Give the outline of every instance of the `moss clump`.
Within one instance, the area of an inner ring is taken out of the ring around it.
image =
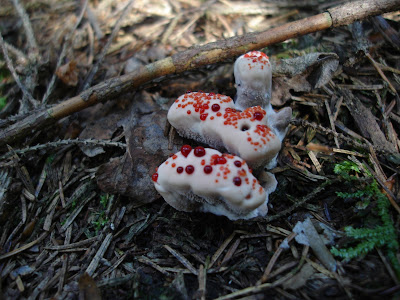
[[[373,227],[356,228],[349,226],[344,228],[346,235],[355,241],[356,245],[353,247],[338,249],[334,246],[331,250],[333,255],[349,260],[366,254],[375,248],[382,248],[389,259],[398,278],[400,278],[400,265],[395,253],[399,250],[396,230],[392,219],[389,212],[390,203],[386,195],[382,193],[378,186],[378,183],[373,179],[371,174],[366,175],[372,180],[368,184],[361,186],[357,191],[350,193],[338,192],[337,195],[342,198],[349,199],[359,199],[369,204],[375,203],[373,210],[379,218],[375,221],[380,224]],[[360,179],[360,168],[354,163],[349,161],[345,161],[335,166],[334,172],[343,178],[347,182],[355,186]]]

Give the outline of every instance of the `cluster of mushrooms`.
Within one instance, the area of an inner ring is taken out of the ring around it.
[[[182,146],[181,150],[173,155],[158,167],[152,178],[156,189],[169,204],[179,211],[193,211],[210,212],[217,215],[223,215],[232,220],[262,217],[268,213],[268,196],[276,189],[277,183],[274,175],[263,170],[275,167],[277,157],[291,117],[291,109],[287,107],[275,113],[270,103],[271,97],[272,74],[271,65],[267,55],[258,51],[251,51],[239,57],[236,61],[234,67],[237,94],[234,102],[230,97],[219,94],[200,92],[188,92],[177,99],[169,109],[167,119],[181,136],[212,147],[208,148],[200,146],[193,148],[188,145]],[[258,181],[253,174],[261,174]]]

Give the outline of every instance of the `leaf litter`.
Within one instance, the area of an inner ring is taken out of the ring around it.
[[[210,214],[178,212],[164,203],[153,187],[151,176],[157,166],[182,145],[194,142],[180,138],[166,127],[166,112],[171,103],[187,90],[201,90],[234,96],[233,61],[155,80],[138,90],[72,115],[52,126],[2,150],[0,161],[0,254],[1,294],[8,299],[65,298],[102,299],[138,298],[199,299],[231,299],[252,295],[257,298],[379,298],[398,295],[398,275],[384,247],[373,249],[355,259],[344,261],[335,256],[337,270],[331,269],[332,257],[326,250],[333,246],[345,248],[355,242],[343,233],[346,226],[375,228],[379,219],[376,215],[376,199],[361,199],[365,203],[356,203],[356,199],[339,197],[336,192],[352,193],[362,189],[373,179],[397,205],[398,187],[399,142],[397,132],[400,125],[399,104],[398,13],[392,13],[353,25],[312,34],[269,47],[265,50],[275,63],[273,85],[273,106],[292,106],[294,117],[274,172],[279,182],[277,190],[271,197],[270,212],[265,219],[232,222]],[[331,3],[311,0],[295,3],[220,1],[121,1],[77,2],[66,0],[55,3],[49,1],[9,3],[0,8],[1,32],[18,77],[10,76],[0,57],[1,82],[0,91],[8,100],[1,112],[0,128],[4,128],[39,105],[37,98],[49,106],[75,95],[88,83],[94,83],[135,70],[138,66],[161,59],[189,47],[252,31],[262,30],[323,11]],[[347,187],[334,172],[335,165],[354,160],[357,156],[361,165],[370,162],[373,178],[360,176],[354,187]],[[319,235],[313,245],[295,242],[294,226],[306,221],[313,235]],[[398,233],[398,213],[390,207],[390,216]],[[16,88],[18,78],[25,87],[22,93]],[[121,27],[109,43],[112,32],[117,26]],[[91,72],[92,66],[98,61],[97,72]],[[393,180],[391,186],[384,184],[389,177]],[[323,254],[316,254],[316,242]],[[27,15],[16,9],[22,5]],[[126,5],[131,5],[122,17]]]

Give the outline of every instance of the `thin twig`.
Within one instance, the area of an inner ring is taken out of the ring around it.
[[[390,90],[396,95],[397,93],[396,89],[393,86],[381,69],[379,66],[372,57],[369,53],[367,53],[365,54],[381,77],[388,85]]]
[[[27,40],[29,45],[30,51],[33,51],[37,56],[38,54],[38,46],[36,41],[31,23],[27,14],[24,8],[19,2],[19,0],[13,0],[13,3],[15,8],[21,19],[27,36]]]
[[[328,102],[325,98],[324,104],[325,102],[326,111],[327,109],[328,117],[330,122],[331,128],[333,132],[336,132],[335,128],[334,119]],[[337,137],[335,136],[334,135],[334,140],[337,147],[338,148],[340,148],[339,142]]]
[[[337,180],[326,180],[326,181],[316,188],[310,193],[301,199],[297,201],[296,202],[296,203],[287,209],[273,216],[267,216],[265,220],[265,221],[269,223],[290,213],[314,197],[320,192],[324,190],[327,186],[337,182]]]
[[[66,55],[67,51],[67,49],[70,45],[70,41],[73,35],[80,23],[82,19],[87,8],[88,2],[88,0],[85,0],[82,9],[74,26],[71,31],[66,37],[64,41],[62,50],[60,54],[54,71],[51,79],[47,87],[47,89],[42,99],[42,103],[45,104],[47,103],[48,99],[52,92],[54,88],[56,79],[57,78],[56,73],[57,69],[58,70],[62,63]]]
[[[285,238],[282,242],[281,244],[275,252],[271,259],[270,260],[261,278],[258,283],[259,284],[265,283],[268,279],[269,275],[270,274],[272,269],[283,250],[284,249],[282,246],[284,243],[287,244],[296,236],[296,233],[293,232]]]
[[[28,249],[37,244],[48,236],[48,232],[44,232],[40,237],[33,241],[18,248],[13,250],[13,251],[6,253],[0,256],[0,261],[4,259],[20,253]]]
[[[15,142],[32,133],[32,130],[40,130],[58,120],[97,103],[110,100],[122,94],[135,89],[150,81],[167,75],[176,74],[219,62],[238,56],[248,51],[257,50],[276,43],[282,42],[288,39],[338,26],[347,25],[359,19],[400,9],[400,2],[396,0],[360,0],[346,3],[340,6],[330,9],[326,12],[270,29],[263,32],[251,33],[192,48],[142,67],[137,71],[106,80],[59,104],[50,109],[32,115],[0,132],[0,146]]]
[[[236,291],[230,294],[219,297],[214,300],[223,300],[234,299],[234,298],[251,294],[259,293],[267,289],[269,289],[280,285],[288,280],[292,277],[293,277],[296,272],[298,268],[297,266],[294,270],[283,276],[272,283],[266,283],[258,285],[248,287],[241,290]]]
[[[86,273],[92,276],[97,268],[103,256],[111,242],[113,238],[113,234],[112,233],[108,233],[101,245],[96,253],[96,254],[89,265],[86,270]]]
[[[28,59],[24,53],[20,50],[5,41],[4,42],[4,43],[8,51],[15,56],[17,61],[19,61],[20,64],[25,65],[28,63]]]
[[[84,90],[90,87],[94,77],[99,67],[102,63],[106,54],[107,54],[108,50],[112,43],[115,37],[119,31],[121,27],[122,21],[126,16],[129,12],[134,0],[130,0],[128,4],[123,8],[123,11],[121,15],[117,21],[111,34],[105,46],[103,47],[99,57],[97,61],[90,71],[89,72],[82,86],[82,90]]]
[[[370,150],[370,145],[362,143],[346,136],[340,133],[334,131],[328,128],[324,127],[319,124],[313,123],[305,120],[299,119],[291,119],[291,124],[298,126],[298,125],[306,127],[310,127],[316,130],[318,130],[326,134],[330,134],[346,142],[351,144],[356,147],[366,150]],[[383,148],[375,145],[374,144],[373,149],[381,153],[388,154],[390,153]]]
[[[1,46],[3,53],[5,61],[6,59],[7,66],[15,81],[21,90],[23,94],[31,103],[35,108],[37,106],[37,102],[26,88],[22,83],[19,78],[14,67],[12,62],[8,54],[8,50],[2,35],[1,30],[0,32],[0,48]]]
[[[164,248],[167,250],[184,265],[191,273],[197,276],[198,276],[198,272],[190,262],[182,255],[177,251],[173,249],[169,246],[168,245],[164,245]]]
[[[1,156],[0,161],[6,159],[15,154],[24,154],[28,152],[36,151],[50,148],[54,148],[69,145],[79,145],[77,144],[86,145],[109,146],[117,147],[122,148],[126,148],[126,144],[121,142],[115,142],[106,140],[86,139],[69,139],[65,140],[61,140],[44,144],[40,144],[33,146],[28,147],[21,149],[14,149]]]

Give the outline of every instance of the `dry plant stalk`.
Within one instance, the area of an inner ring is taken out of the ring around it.
[[[135,72],[106,80],[61,103],[49,109],[44,109],[27,117],[0,131],[0,146],[16,142],[28,135],[49,125],[60,119],[70,115],[94,104],[112,99],[122,94],[133,90],[150,81],[163,76],[180,73],[207,65],[227,60],[229,58],[236,57],[246,52],[258,49],[293,38],[334,27],[350,24],[356,20],[400,9],[400,0],[358,0],[330,9],[326,12],[311,17],[288,23],[284,25],[261,32],[247,34],[211,43],[201,46],[195,46],[172,56],[144,66]]]

